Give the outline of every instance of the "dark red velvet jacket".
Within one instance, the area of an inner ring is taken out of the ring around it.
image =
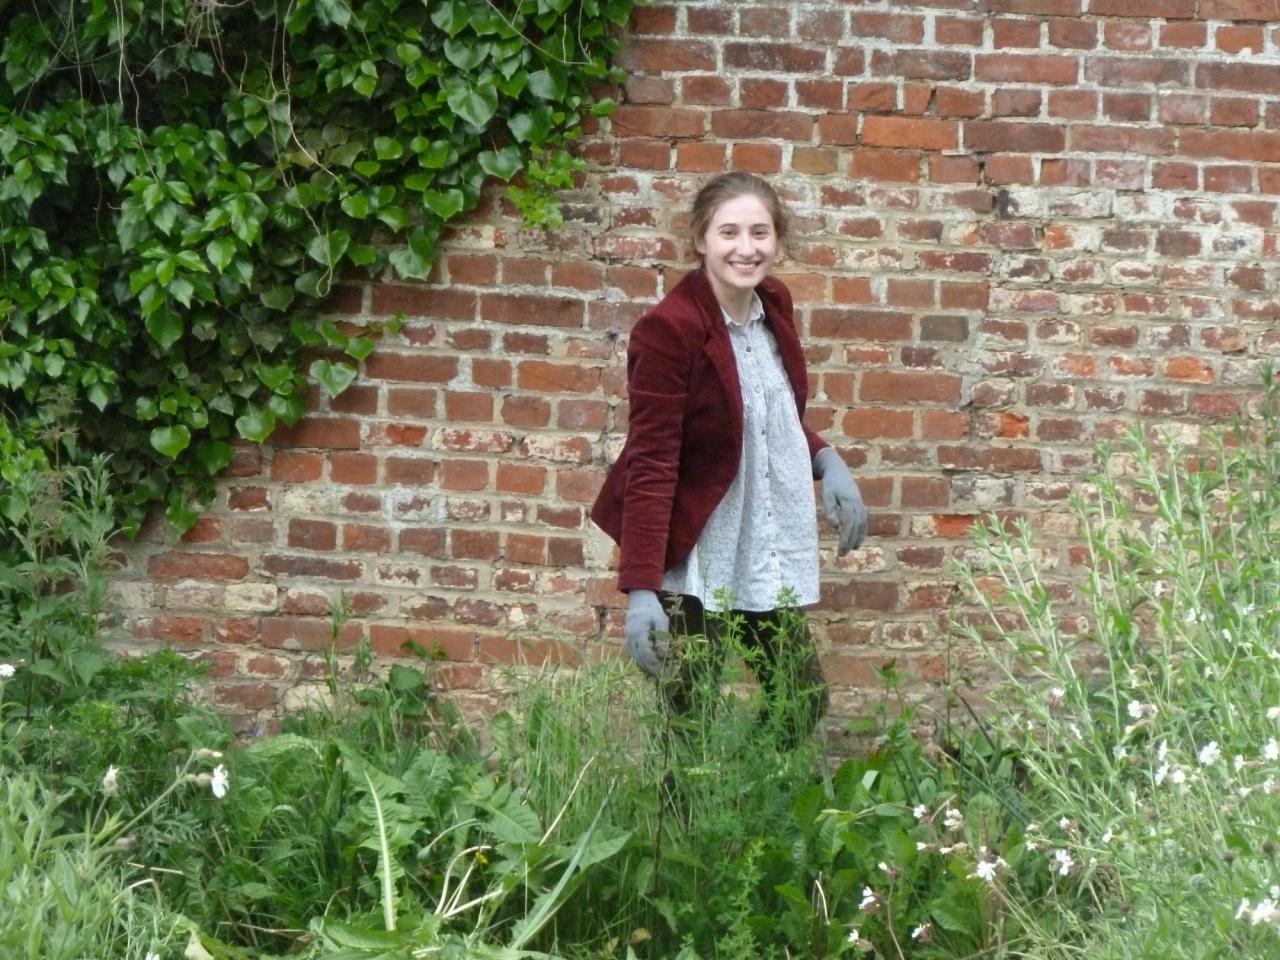
[[[590,516],[620,547],[619,589],[659,589],[665,571],[689,555],[709,517],[731,484],[741,461],[743,438],[743,409],[736,363],[724,317],[703,269],[688,273],[662,301],[635,324],[628,346],[629,429],[624,449],[608,475]],[[795,327],[790,293],[782,282],[770,277],[756,289],[775,340],[802,419],[808,388],[804,356]],[[804,428],[811,457],[827,445],[814,431]]]

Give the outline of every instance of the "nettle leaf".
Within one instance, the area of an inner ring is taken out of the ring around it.
[[[150,434],[150,442],[152,447],[165,456],[174,459],[188,446],[191,440],[191,432],[186,426],[179,424],[153,429]]]
[[[345,391],[357,377],[357,372],[354,367],[343,362],[333,363],[325,359],[318,359],[312,363],[309,373],[324,389],[330,397],[335,397]]]

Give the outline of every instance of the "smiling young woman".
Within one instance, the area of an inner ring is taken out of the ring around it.
[[[862,543],[867,515],[857,486],[840,456],[803,423],[807,384],[804,355],[795,329],[790,292],[771,274],[787,231],[787,212],[769,183],[751,174],[728,172],[701,188],[690,212],[693,242],[702,263],[636,324],[628,346],[629,429],[627,441],[592,510],[592,519],[620,545],[619,588],[629,593],[624,647],[639,666],[659,679],[667,702],[676,712],[689,711],[694,679],[680,639],[696,635],[708,638],[712,676],[718,675],[724,617],[707,617],[708,612],[731,613],[769,703],[789,706],[793,714],[780,725],[786,746],[806,737],[827,705],[826,689],[812,641],[802,619],[781,615],[781,597],[802,608],[818,600],[818,548],[813,479],[821,479],[825,514],[840,530],[840,555]]]

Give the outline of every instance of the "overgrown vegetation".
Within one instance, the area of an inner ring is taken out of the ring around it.
[[[1078,504],[1088,558],[1084,591],[1091,627],[1070,633],[1028,531],[982,533],[966,581],[989,622],[962,628],[1008,673],[983,720],[967,736],[942,728],[937,744],[915,736],[916,717],[889,700],[874,751],[831,769],[818,742],[780,752],[759,722],[761,699],[739,668],[688,717],[665,715],[651,687],[623,664],[520,678],[513,703],[478,741],[433,686],[429,664],[368,677],[369,651],[330,659],[329,704],[287,719],[284,733],[238,746],[198,699],[198,672],[173,653],[116,661],[102,651],[101,623],[78,612],[100,602],[111,507],[99,466],[30,478],[46,537],[27,536],[26,576],[0,582],[0,783],[0,877],[22,907],[0,919],[5,956],[73,959],[91,948],[102,958],[394,958],[416,956],[724,960],[799,957],[1202,958],[1275,953],[1280,900],[1274,866],[1280,783],[1280,679],[1275,642],[1280,613],[1273,540],[1280,521],[1280,388],[1270,385],[1267,413],[1255,434],[1222,436],[1206,458],[1132,438]]]
[[[340,0],[58,0],[0,4],[0,442],[7,465],[85,463],[97,452],[110,452],[117,507],[126,530],[135,528],[151,505],[164,503],[170,522],[185,530],[240,437],[258,441],[302,415],[310,376],[332,395],[348,386],[379,332],[314,322],[317,309],[344,274],[353,271],[425,278],[442,228],[475,207],[487,176],[513,183],[508,196],[531,224],[557,222],[551,191],[568,185],[580,164],[566,150],[589,112],[606,113],[611,103],[595,96],[634,0],[385,0],[355,4]],[[0,495],[0,549],[6,549],[20,506]]]

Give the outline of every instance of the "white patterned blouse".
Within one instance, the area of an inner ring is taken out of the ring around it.
[[[744,443],[738,472],[685,561],[665,572],[662,587],[665,591],[697,597],[708,611],[725,609],[720,598],[727,597],[733,610],[764,611],[776,609],[781,592],[790,590],[797,605],[810,605],[818,601],[818,549],[812,465],[792,390],[774,338],[763,320],[764,310],[758,296],[753,298],[746,324],[737,324],[725,313],[741,385],[744,417]]]

